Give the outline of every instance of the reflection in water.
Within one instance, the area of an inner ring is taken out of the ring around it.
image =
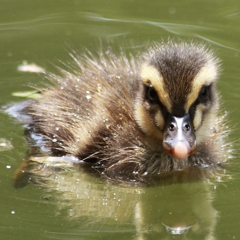
[[[158,190],[151,188],[146,190],[146,194],[142,194],[141,205],[141,214],[143,219],[140,223],[139,229],[143,229],[142,234],[142,239],[151,239],[151,236],[158,236],[159,239],[172,239],[176,234],[181,239],[214,239],[213,234],[216,223],[217,212],[212,206],[212,196],[209,190],[209,186],[204,180],[199,182],[196,182],[180,184],[175,184],[167,186]],[[166,234],[167,231],[170,234]]]
[[[197,34],[195,36],[207,42],[211,42],[210,43],[220,47],[229,49],[239,52],[240,50],[236,48],[231,47],[220,43],[212,40],[208,38],[201,36]]]
[[[175,23],[158,22],[150,21],[139,20],[125,19],[109,18],[99,15],[91,13],[85,13],[86,18],[87,18],[93,21],[97,21],[114,22],[118,22],[136,24],[145,24],[150,25],[161,28],[165,30],[170,33],[173,33],[179,35],[185,33],[185,34],[188,33],[189,34],[193,32],[193,28],[195,30],[207,30],[211,31],[216,30],[216,29],[194,25],[183,24]]]
[[[202,178],[209,169],[190,169],[182,174],[179,172],[172,173],[168,176],[151,182],[153,186],[133,186],[130,183],[116,184],[95,176],[95,172],[87,171],[81,168],[77,169],[75,165],[71,161],[66,161],[66,157],[35,157],[24,162],[17,172],[15,178],[15,186],[18,187],[27,182],[34,182],[45,187],[54,200],[56,207],[56,214],[64,214],[67,219],[74,223],[78,223],[79,234],[94,232],[98,231],[100,235],[110,229],[116,233],[126,231],[132,233],[134,239],[138,240],[151,239],[215,239],[213,235],[216,223],[217,212],[212,206],[213,197],[209,188],[210,184],[205,180],[197,181],[197,177]],[[191,182],[192,177],[187,173],[194,173],[195,178]],[[174,179],[171,183],[170,179]]]

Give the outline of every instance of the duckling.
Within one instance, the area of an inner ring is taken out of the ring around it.
[[[109,50],[100,52],[97,58],[88,53],[80,57],[73,56],[74,61],[71,71],[60,69],[61,75],[46,74],[52,85],[41,91],[41,98],[28,103],[23,112],[32,119],[28,127],[32,135],[41,139],[41,145],[53,155],[58,156],[74,156],[79,164],[90,166],[112,179],[141,179],[145,176],[184,169],[190,166],[197,166],[216,165],[220,162],[224,161],[223,156],[224,135],[222,117],[218,117],[219,99],[216,87],[220,67],[218,58],[206,46],[199,44],[169,41],[166,43],[154,44],[146,52],[136,57],[122,53],[116,54]]]

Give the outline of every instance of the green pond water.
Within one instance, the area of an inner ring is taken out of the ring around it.
[[[76,0],[8,1],[0,0],[0,106],[23,101],[23,98],[12,96],[13,92],[23,92],[31,90],[30,85],[37,85],[43,80],[39,74],[18,71],[18,67],[25,62],[34,63],[49,71],[55,71],[55,66],[71,60],[68,53],[71,48],[79,52],[85,49],[96,52],[101,42],[109,42],[114,46],[128,46],[127,51],[135,53],[146,43],[169,38],[195,41],[207,43],[216,53],[222,61],[222,72],[218,87],[222,97],[222,110],[229,113],[229,128],[233,130],[230,139],[235,149],[235,158],[229,158],[225,171],[220,177],[207,181],[151,187],[147,188],[119,186],[94,177],[81,171],[62,171],[50,177],[50,184],[46,187],[35,184],[30,184],[23,188],[16,190],[13,186],[14,174],[26,156],[28,148],[24,135],[24,129],[18,122],[1,112],[0,131],[0,209],[1,213],[0,224],[0,239],[20,240],[31,239],[39,240],[54,239],[132,239],[140,240],[147,239],[228,239],[240,239],[240,165],[238,141],[240,133],[238,121],[240,117],[240,3],[236,0],[169,1],[117,0],[113,1],[101,0],[80,1]],[[175,223],[186,223],[190,228],[180,235],[167,228]]]

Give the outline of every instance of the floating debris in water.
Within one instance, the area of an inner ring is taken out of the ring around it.
[[[13,91],[12,96],[19,97],[29,98],[33,99],[37,99],[41,98],[41,94],[38,92],[34,90],[35,91],[30,91],[18,92],[14,92]]]
[[[41,67],[34,63],[28,64],[28,62],[27,61],[23,61],[23,64],[19,65],[17,68],[18,71],[23,72],[27,72],[42,73],[46,73],[45,69]]]
[[[3,138],[0,138],[0,151],[7,151],[13,149],[13,144],[12,146],[11,141],[8,140]]]
[[[46,196],[48,197],[41,197],[41,199],[48,200],[52,199],[51,198],[51,196]]]

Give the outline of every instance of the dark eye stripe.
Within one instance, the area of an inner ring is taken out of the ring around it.
[[[212,85],[208,85],[210,86],[203,86],[199,93],[198,100],[197,98],[197,103],[200,104],[200,103],[205,104],[210,100],[211,100],[211,89]]]
[[[207,86],[203,86],[199,93],[198,97],[194,103],[192,105],[189,110],[189,113],[192,119],[194,119],[196,112],[197,107],[199,104],[208,105],[206,104],[212,101],[212,84],[211,84]],[[205,111],[203,111],[202,114],[205,115]]]
[[[150,105],[149,113],[151,114],[155,114],[156,113],[156,109],[159,109],[163,118],[165,118],[167,114],[167,108],[163,105],[158,96],[158,95],[153,86],[151,86],[145,85],[145,99]]]
[[[145,96],[146,100],[148,100],[150,104],[158,104],[159,102],[158,96],[156,91],[155,91],[154,87],[150,86],[145,86]]]

